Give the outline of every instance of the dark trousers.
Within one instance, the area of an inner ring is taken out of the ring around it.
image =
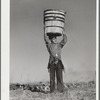
[[[64,68],[62,63],[60,59],[57,64],[52,64],[54,63],[49,64],[50,72],[50,91],[51,93],[55,91],[55,77],[56,75],[57,83],[57,89],[59,92],[63,92],[64,88],[63,81],[63,76],[62,72],[63,68]]]

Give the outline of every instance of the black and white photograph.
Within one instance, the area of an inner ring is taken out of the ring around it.
[[[9,3],[9,42],[9,68],[8,66],[9,72],[9,100],[97,100],[97,77],[98,69],[97,71],[98,66],[97,61],[97,50],[98,46],[97,41],[97,2],[99,0],[10,0]]]

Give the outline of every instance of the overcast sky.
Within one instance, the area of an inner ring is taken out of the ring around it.
[[[65,32],[68,38],[68,41],[62,50],[62,61],[65,67],[66,74],[65,72],[64,75],[64,82],[75,81],[84,81],[90,80],[95,78],[96,62],[96,10],[96,4],[95,0],[10,0],[10,82],[24,82],[45,81],[49,81],[49,74],[47,68],[49,58],[49,54],[46,48],[43,37],[44,32],[43,29],[43,11],[50,8],[53,9],[61,9],[67,11],[66,17]]]

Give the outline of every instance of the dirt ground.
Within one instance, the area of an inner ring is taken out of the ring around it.
[[[10,90],[10,100],[96,100],[96,92],[95,88],[84,88],[82,89],[69,89],[63,93],[53,92],[55,93],[46,93],[36,92],[32,92],[29,90],[20,90],[22,89],[14,90]]]

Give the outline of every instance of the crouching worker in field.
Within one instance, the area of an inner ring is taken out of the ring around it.
[[[58,43],[57,41],[57,37],[51,36],[46,36],[48,35],[44,33],[44,38],[48,51],[50,55],[48,66],[48,70],[50,73],[50,93],[54,92],[55,90],[55,76],[56,74],[57,84],[57,91],[60,92],[64,92],[63,76],[63,73],[62,72],[64,71],[64,67],[61,60],[61,50],[63,46],[64,46],[67,41],[67,37],[64,33],[63,35],[63,39]]]

